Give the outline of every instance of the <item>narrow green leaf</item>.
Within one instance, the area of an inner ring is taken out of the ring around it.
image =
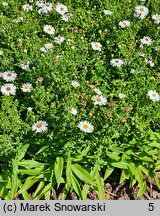
[[[99,195],[99,200],[105,200],[106,196],[105,198],[104,186],[104,182],[102,178],[100,176],[99,172],[97,172],[97,183]]]
[[[106,155],[112,159],[116,161],[119,161],[120,159],[120,158],[117,153],[113,152],[111,153],[107,152]]]
[[[23,191],[22,194],[24,200],[32,200],[32,198],[28,193],[27,191]]]
[[[140,186],[140,188],[142,188],[144,184],[143,179],[143,175],[139,167],[137,167],[135,171],[135,177],[138,182]]]
[[[145,180],[142,185],[141,184],[139,191],[138,189],[137,197],[138,197],[142,196],[145,192],[147,188],[147,184]]]
[[[34,199],[37,200],[39,200],[42,196],[46,194],[47,197],[48,193],[49,190],[49,194],[52,188],[52,186],[50,182],[49,184],[48,184],[40,191],[39,192],[35,197]]]
[[[83,189],[81,191],[82,196],[82,200],[86,200],[87,198],[87,194],[89,190],[90,186],[86,184],[84,184]]]
[[[82,200],[82,198],[81,189],[77,179],[76,178],[73,174],[70,176],[71,180],[71,181],[73,188],[81,200]]]
[[[65,200],[68,194],[70,189],[71,189],[71,184],[70,186],[66,183],[63,189],[62,196],[62,200]]]
[[[122,169],[128,169],[128,163],[121,161],[119,162],[114,162],[110,164],[114,167],[116,167]]]
[[[32,160],[22,160],[24,161],[20,161],[18,164],[18,165],[26,168],[26,169],[39,168],[44,167],[45,164],[43,163]]]
[[[41,148],[35,155],[37,155],[43,152],[47,149],[48,149],[48,146],[45,146]]]
[[[70,176],[72,175],[71,166],[71,160],[69,156],[67,159],[66,173],[66,184],[69,186],[67,187],[71,187],[71,181]]]
[[[108,167],[105,172],[104,176],[104,180],[105,180],[111,175],[114,170],[114,168],[112,168]]]
[[[39,195],[43,188],[45,184],[44,181],[40,181],[38,185],[34,194],[34,197],[35,201],[37,198],[35,197],[39,196]]]
[[[41,173],[42,173],[43,169],[43,167],[39,168],[31,169],[19,169],[18,172],[22,174],[33,175],[37,175]]]
[[[12,168],[11,183],[11,199],[15,198],[16,196],[16,195],[18,188],[18,181],[19,183],[18,174],[18,161],[17,160],[13,160],[12,163]]]
[[[62,179],[63,167],[63,162],[64,164],[63,158],[59,157],[57,157],[55,163],[54,170],[57,183],[57,187],[59,187],[60,183],[62,183]]]
[[[44,193],[45,199],[46,200],[50,200],[51,195],[51,191],[49,189],[48,191]]]
[[[72,164],[71,166],[72,170],[77,176],[79,178],[87,184],[92,184],[90,185],[96,186],[96,185],[91,176],[86,170],[79,165],[77,164]]]
[[[34,177],[34,176],[30,177],[27,177],[27,178],[22,187],[18,192],[20,194],[25,191],[26,191],[37,182],[39,181],[39,179]]]
[[[23,159],[26,153],[28,148],[30,145],[28,144],[24,144],[26,145],[21,146],[20,150],[19,148],[16,158],[18,162],[19,161]]]

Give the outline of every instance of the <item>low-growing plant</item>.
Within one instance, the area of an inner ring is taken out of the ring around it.
[[[0,42],[0,54],[1,62],[0,85],[1,89],[0,106],[0,159],[1,163],[0,186],[0,196],[6,200],[13,199],[51,199],[51,192],[53,188],[62,191],[62,199],[67,199],[69,192],[75,191],[79,199],[87,199],[87,194],[90,188],[98,191],[99,199],[106,199],[104,188],[104,183],[117,168],[121,170],[119,184],[128,179],[131,187],[138,183],[139,188],[137,196],[143,195],[147,187],[146,177],[151,177],[156,181],[156,185],[160,189],[158,172],[160,168],[160,119],[159,104],[160,100],[159,45],[159,29],[160,17],[158,9],[160,5],[158,1],[118,1],[75,1],[48,2],[42,1],[21,1],[15,2],[11,0],[0,4],[1,15]]]

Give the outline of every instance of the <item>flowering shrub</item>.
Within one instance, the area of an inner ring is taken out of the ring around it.
[[[0,76],[1,105],[0,116],[0,160],[3,161],[1,177],[0,196],[6,199],[14,199],[17,192],[22,195],[23,199],[31,199],[28,190],[34,183],[39,183],[35,193],[35,199],[39,199],[43,196],[49,200],[52,187],[64,185],[63,199],[70,190],[75,190],[80,199],[86,199],[87,190],[91,187],[99,191],[99,199],[105,199],[103,188],[103,183],[117,167],[121,170],[120,183],[129,178],[131,187],[138,182],[139,186],[138,197],[145,192],[147,185],[143,175],[153,177],[160,189],[157,172],[160,168],[160,137],[159,133],[160,127],[160,92],[159,53],[160,49],[159,30],[160,17],[158,9],[160,5],[157,1],[112,1],[76,1],[47,2],[43,1],[18,1],[15,5],[15,1],[0,2],[1,18],[1,24],[0,33],[1,37],[0,46],[1,71]],[[7,190],[5,185],[10,183],[11,187]],[[6,175],[11,169],[11,174]]]

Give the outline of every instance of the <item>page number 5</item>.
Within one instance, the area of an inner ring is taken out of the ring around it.
[[[154,203],[149,203],[148,208],[149,211],[153,211],[154,209]]]

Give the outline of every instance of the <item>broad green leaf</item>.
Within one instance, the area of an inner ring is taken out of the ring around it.
[[[96,185],[91,176],[86,170],[79,165],[77,164],[72,164],[71,166],[72,170],[77,176],[79,178],[87,184],[92,184],[90,185],[96,186]]]
[[[101,200],[105,200],[106,196],[105,198],[104,186],[104,182],[102,178],[100,176],[98,171],[97,174],[97,182],[96,180],[97,183],[99,195],[99,199]]]
[[[59,157],[57,157],[55,163],[54,168],[55,176],[57,183],[57,189],[59,186],[61,182],[62,184],[62,180],[63,168],[63,162],[64,164],[63,158]]]
[[[110,164],[114,167],[116,167],[122,169],[128,169],[128,163],[121,161],[119,162],[114,162]]]
[[[73,174],[70,176],[71,180],[72,186],[75,191],[81,200],[84,199],[82,197],[80,185],[79,185],[78,181],[74,175]]]
[[[105,180],[111,175],[114,170],[114,168],[112,168],[108,167],[105,172],[104,176],[104,180]]]
[[[138,197],[142,196],[145,192],[147,188],[147,184],[145,180],[142,185],[141,185],[139,190],[138,191],[137,195]]]

